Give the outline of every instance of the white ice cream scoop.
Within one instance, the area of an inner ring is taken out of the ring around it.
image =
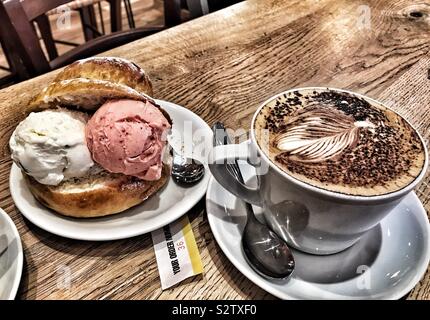
[[[86,145],[85,134],[85,127],[86,119],[84,114],[79,112],[62,109],[54,109],[40,112],[33,112],[17,126],[11,137],[9,142],[12,158],[26,173],[42,184],[51,185],[58,185],[63,179],[83,177],[94,164],[92,160],[88,149]]]

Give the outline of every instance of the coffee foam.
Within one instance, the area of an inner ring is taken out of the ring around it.
[[[332,191],[346,194],[366,196],[380,195],[400,190],[412,182],[422,171],[425,159],[424,147],[414,129],[403,119],[392,111],[372,101],[348,93],[322,89],[303,89],[282,94],[272,100],[262,108],[255,121],[256,137],[260,146],[276,165],[292,176],[311,185]],[[264,145],[262,129],[267,129],[269,133],[268,146]]]

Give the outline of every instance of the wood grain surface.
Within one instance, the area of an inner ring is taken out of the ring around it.
[[[210,124],[221,119],[230,128],[248,128],[252,115],[260,103],[276,93],[294,87],[313,85],[329,86],[352,89],[383,101],[406,117],[429,142],[430,136],[430,0],[398,0],[360,1],[350,0],[258,0],[250,0],[116,49],[105,54],[130,59],[144,67],[153,79],[156,96],[185,106],[198,114]],[[29,299],[273,299],[239,273],[227,259],[216,244],[207,222],[203,199],[189,213],[205,269],[204,275],[191,278],[168,290],[161,291],[151,239],[149,234],[125,240],[100,243],[68,240],[48,233],[30,224],[16,209],[9,193],[8,180],[11,163],[7,140],[17,124],[28,112],[27,101],[52,79],[54,72],[0,91],[1,146],[0,161],[0,205],[14,220],[22,237],[25,255],[24,273],[18,298]],[[407,297],[413,299],[430,299],[430,270]],[[428,175],[417,191],[428,213],[430,207],[430,180]],[[60,282],[65,271],[71,274],[70,288],[63,288]]]

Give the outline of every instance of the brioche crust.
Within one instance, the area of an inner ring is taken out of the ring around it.
[[[69,79],[78,78],[101,80],[108,81],[113,83],[125,85],[141,93],[151,96],[153,95],[152,85],[150,80],[144,71],[144,70],[134,63],[124,59],[113,57],[95,57],[77,61],[64,68],[55,78],[53,82],[58,82]]]
[[[90,218],[106,216],[121,212],[142,203],[162,188],[167,182],[170,176],[170,166],[165,164],[162,170],[162,174],[160,179],[155,181],[146,181],[133,177],[120,174],[113,174],[105,171],[96,175],[91,175],[85,178],[69,180],[55,186],[41,184],[31,177],[23,173],[30,190],[36,199],[44,205],[63,215],[78,218]]]
[[[142,101],[144,102],[149,101],[159,108],[171,125],[172,121],[168,113],[163,109],[148,95],[139,92],[123,84],[119,84],[104,80],[89,79],[81,78],[74,78],[72,79],[62,80],[58,82],[53,82],[49,85],[37,96],[30,102],[31,110],[40,110],[58,107],[63,107],[75,109],[84,109],[84,111],[95,111],[108,100],[128,99]]]
[[[81,108],[90,111],[97,110],[102,104],[108,100],[123,99],[128,99],[145,101],[150,98],[125,85],[115,83],[104,80],[100,80],[80,78],[74,78],[52,83],[48,86],[34,99],[30,102],[30,106],[35,109],[51,108],[56,106]]]

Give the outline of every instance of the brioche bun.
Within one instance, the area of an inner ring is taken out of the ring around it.
[[[146,181],[134,177],[121,174],[114,174],[104,171],[94,174],[89,175],[84,178],[66,180],[56,186],[41,184],[28,175],[24,175],[30,190],[36,199],[44,205],[63,215],[78,218],[85,218],[100,217],[119,213],[132,207],[140,204],[160,190],[166,183],[170,176],[170,165],[163,165],[161,178],[155,181]]]
[[[133,63],[123,59],[98,57],[75,62],[61,71],[52,82],[37,96],[30,102],[31,110],[40,110],[59,107],[64,107],[87,112],[94,112],[108,100],[127,99],[142,101],[149,100],[161,110],[168,121],[172,124],[171,118],[150,96],[152,92],[152,86],[148,77],[142,69]],[[45,185],[38,182],[23,171],[23,174],[31,192],[41,203],[63,215],[79,218],[99,217],[115,214],[142,203],[162,188],[169,179],[170,175],[170,155],[166,156],[167,160],[163,166],[161,178],[155,181],[146,181],[131,176],[99,170],[82,178],[64,180],[58,186]]]

